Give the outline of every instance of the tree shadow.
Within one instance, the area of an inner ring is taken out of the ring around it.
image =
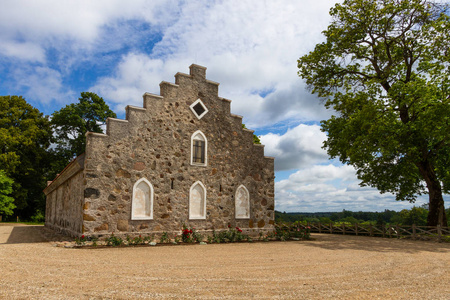
[[[17,225],[19,226],[12,225],[12,229],[6,242],[0,244],[10,244],[33,243],[38,243],[69,240],[71,239],[66,236],[56,233],[42,225]]]
[[[331,250],[356,250],[382,252],[398,252],[411,254],[421,252],[425,252],[450,253],[450,243],[440,243],[431,241],[413,240],[409,240],[390,238],[346,235],[330,234],[312,234],[311,237],[315,240],[307,243],[303,243],[302,245],[308,247],[314,247]]]

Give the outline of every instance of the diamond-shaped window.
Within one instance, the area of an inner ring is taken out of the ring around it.
[[[197,99],[190,107],[191,111],[195,114],[198,119],[200,119],[209,111],[200,99]]]

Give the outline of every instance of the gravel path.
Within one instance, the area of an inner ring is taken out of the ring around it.
[[[49,242],[42,236],[43,226],[16,226],[0,224],[0,299],[131,299],[142,298],[187,299],[340,299],[450,299],[450,244],[377,238],[319,234],[313,234],[314,241],[304,241],[228,244],[89,249],[70,249],[53,246],[55,242]],[[51,240],[62,239],[55,236]]]

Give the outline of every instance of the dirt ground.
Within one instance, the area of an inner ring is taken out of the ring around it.
[[[89,249],[70,249],[53,246],[61,237],[48,235],[42,226],[16,226],[0,224],[0,299],[134,299],[138,298],[159,299],[323,299],[450,299],[450,244],[431,242],[321,234],[313,234],[314,241],[302,241],[226,244],[161,246],[151,247]]]

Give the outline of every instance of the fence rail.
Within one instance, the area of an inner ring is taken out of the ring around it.
[[[298,224],[302,228],[309,228],[311,232],[321,233],[358,235],[401,238],[407,237],[413,239],[436,239],[440,242],[444,240],[448,240],[448,236],[450,236],[450,227],[434,226],[419,226],[413,225],[409,226],[403,225],[374,225],[352,224],[353,225],[345,224],[324,224],[319,222],[319,223]]]

